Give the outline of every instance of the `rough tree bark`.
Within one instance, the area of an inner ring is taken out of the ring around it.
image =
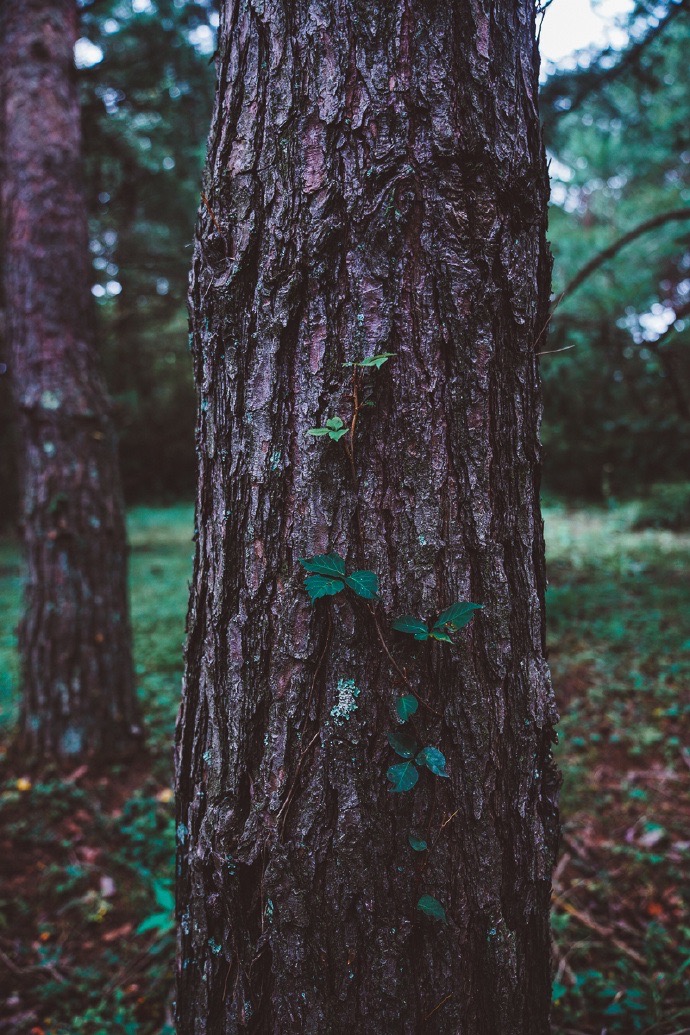
[[[126,573],[126,544],[116,445],[109,403],[97,369],[91,316],[87,216],[82,186],[80,112],[72,49],[78,32],[75,0],[27,0],[21,3],[3,3],[0,13],[4,150],[2,193],[4,245],[4,281],[10,366],[19,430],[22,501],[21,524],[27,569],[25,610],[19,634],[22,669],[21,740],[24,749],[39,756],[61,757],[125,751],[140,734],[134,695]]]
[[[534,6],[529,0],[426,2],[407,0],[225,0],[218,45],[218,89],[190,288],[194,362],[199,397],[197,551],[188,625],[185,687],[177,735],[179,952],[177,1010],[179,1033],[424,1032],[540,1035],[548,1031],[550,990],[549,891],[557,834],[557,778],[550,751],[556,714],[544,650],[544,552],[538,493],[540,396],[537,353],[548,314],[550,259],[545,239],[547,179],[538,117]],[[414,716],[418,737],[445,752],[450,780],[423,774],[413,792],[390,794],[385,770],[397,760],[385,738],[396,727],[393,700],[406,687],[399,672],[433,708]],[[332,551],[380,575],[382,602],[373,609],[345,593],[309,604],[298,559]],[[310,438],[308,429],[350,412],[351,361],[385,350],[397,355],[370,378],[375,405],[358,415],[354,479],[343,442]],[[485,605],[455,645],[417,642],[390,630],[391,620],[405,613],[424,617],[459,599]],[[444,904],[447,925],[415,908],[424,893]],[[410,831],[426,837],[430,851],[414,853],[407,842]]]

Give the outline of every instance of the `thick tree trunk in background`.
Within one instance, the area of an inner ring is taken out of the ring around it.
[[[197,554],[189,621],[185,691],[178,729],[180,955],[177,1002],[179,1033],[468,1033],[539,1035],[550,1028],[549,892],[557,835],[557,780],[550,753],[555,710],[544,652],[544,553],[538,495],[540,394],[537,361],[549,296],[550,262],[545,236],[547,181],[538,117],[534,6],[529,0],[497,0],[489,11],[476,2],[226,0],[219,38],[219,85],[191,284],[193,347],[199,396]],[[405,685],[384,651],[367,605],[343,594],[309,605],[298,559],[330,551],[380,574],[382,599],[376,614],[398,668],[433,707],[415,715],[417,735],[446,754],[450,780],[423,774],[413,792],[390,794],[385,769],[397,761],[385,738],[396,726],[392,703]],[[398,356],[370,374],[376,407],[363,410],[357,423],[355,490],[344,445],[305,434],[332,415],[349,416],[351,371],[342,364],[386,349]],[[455,645],[416,641],[390,631],[391,620],[405,613],[426,617],[458,599],[485,605]],[[425,893],[445,905],[447,925],[415,907]],[[433,848],[415,854],[408,833],[419,832]]]
[[[97,372],[91,319],[87,217],[81,179],[79,102],[72,54],[78,20],[74,0],[30,0],[3,4],[0,13],[4,134],[2,201],[5,245],[4,276],[10,367],[19,425],[22,525],[27,568],[25,611],[19,637],[22,666],[21,730],[25,749],[40,756],[79,756],[94,752],[119,753],[140,735],[135,706],[126,577],[126,544],[115,437],[104,387]]]

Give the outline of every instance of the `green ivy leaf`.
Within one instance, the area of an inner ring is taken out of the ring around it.
[[[153,885],[153,891],[155,900],[157,905],[161,910],[165,910],[172,914],[175,908],[175,895],[171,886],[156,881]]]
[[[317,437],[327,436],[331,439],[337,442],[345,435],[348,434],[349,429],[338,415],[326,420],[324,427],[308,429],[307,434]]]
[[[392,749],[403,758],[408,759],[413,758],[418,749],[417,742],[413,736],[403,733],[397,733],[393,732],[387,734],[388,741]]]
[[[417,769],[412,761],[407,761],[394,765],[387,770],[387,777],[393,786],[389,789],[391,793],[410,791],[416,784],[419,777]]]
[[[392,629],[414,636],[415,640],[427,640],[429,636],[429,631],[426,623],[412,616],[407,615],[401,617],[393,622]]]
[[[444,923],[448,922],[444,908],[439,901],[432,896],[428,895],[422,895],[417,904],[418,909],[427,915]]]
[[[160,912],[148,916],[140,923],[136,929],[135,934],[142,934],[154,930],[162,933],[166,933],[174,929],[175,925],[175,920],[173,914],[169,912]]]
[[[396,702],[396,712],[401,723],[403,723],[418,710],[418,701],[412,694],[400,696]]]
[[[434,625],[434,630],[441,630],[447,626],[453,631],[457,631],[467,625],[471,620],[475,611],[482,609],[482,605],[466,602],[456,602],[451,605],[439,615]]]
[[[419,766],[425,766],[434,774],[440,777],[449,778],[449,774],[445,771],[446,761],[445,757],[439,749],[431,746],[427,746],[421,750],[417,756],[416,761]]]
[[[375,367],[378,369],[390,358],[394,357],[397,354],[389,352],[385,352],[370,356],[355,364],[356,365],[362,367]]]
[[[430,637],[438,641],[451,643],[453,642],[450,636],[446,633],[437,629],[435,626],[430,633]]]
[[[338,579],[330,578],[317,574],[309,575],[305,578],[305,588],[310,597],[312,606],[317,599],[327,596],[335,595],[345,588],[344,583]]]
[[[345,579],[346,583],[358,596],[368,600],[373,600],[378,598],[379,585],[377,576],[374,572],[366,570],[361,570],[353,573]]]
[[[336,553],[330,553],[325,555],[317,555],[311,558],[300,558],[299,562],[307,572],[334,577],[344,577],[346,568],[344,559]]]
[[[421,852],[427,850],[428,846],[426,840],[418,839],[411,835],[409,835],[408,838],[409,843],[412,849],[417,852]]]

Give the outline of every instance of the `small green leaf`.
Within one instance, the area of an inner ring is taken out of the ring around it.
[[[418,749],[417,742],[413,736],[403,733],[388,732],[387,737],[388,741],[392,749],[403,758],[408,759],[413,758]]]
[[[162,912],[150,915],[141,922],[136,929],[135,934],[142,934],[154,930],[162,932],[167,932],[173,930],[175,925],[175,921],[172,913],[166,912]]]
[[[362,367],[375,367],[378,369],[390,358],[396,355],[395,353],[385,352],[370,356],[355,364],[356,365]]]
[[[307,433],[315,437],[327,436],[331,439],[337,442],[350,431],[339,416],[327,419],[323,427],[309,429]]]
[[[419,778],[417,769],[412,761],[407,761],[394,765],[387,770],[387,778],[393,785],[390,789],[391,793],[410,791],[416,784]]]
[[[403,723],[418,710],[418,701],[412,694],[400,696],[396,702],[396,712],[401,723]]]
[[[356,571],[346,578],[347,585],[359,596],[368,600],[373,600],[378,598],[379,585],[377,576],[374,572],[366,570]]]
[[[175,895],[171,887],[165,884],[158,882],[154,882],[153,887],[154,898],[158,907],[162,910],[166,910],[171,913],[175,910]]]
[[[325,555],[317,555],[311,558],[300,558],[299,562],[307,572],[328,576],[344,577],[346,568],[344,559],[336,553],[330,553]]]
[[[446,633],[434,627],[430,633],[430,637],[438,641],[443,642],[453,643],[451,637]]]
[[[553,982],[552,989],[552,999],[555,1004],[568,993],[568,987],[557,980]]]
[[[434,625],[434,630],[442,630],[445,626],[449,627],[452,631],[456,631],[467,625],[471,620],[475,611],[482,609],[482,605],[466,602],[456,602],[450,606],[439,615]]]
[[[439,901],[430,895],[422,895],[417,904],[417,908],[428,916],[446,923],[447,921],[445,910]]]
[[[344,583],[338,579],[330,578],[317,574],[309,575],[305,578],[305,588],[310,597],[311,603],[314,604],[317,599],[327,596],[335,595],[345,588]]]
[[[392,629],[411,635],[417,640],[426,640],[429,636],[429,631],[426,623],[412,616],[407,615],[401,617],[393,622]]]
[[[428,846],[426,840],[418,839],[411,835],[409,835],[408,838],[409,843],[412,849],[417,852],[421,852],[427,850]]]
[[[439,749],[431,746],[427,746],[420,751],[416,759],[417,764],[421,766],[425,766],[434,774],[440,777],[449,778],[449,774],[445,771],[446,761],[445,757]]]

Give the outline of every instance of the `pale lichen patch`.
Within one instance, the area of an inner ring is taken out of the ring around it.
[[[337,685],[338,699],[336,703],[331,710],[330,714],[337,726],[341,725],[348,720],[358,707],[357,700],[361,692],[352,678],[346,679],[340,678]]]
[[[61,403],[59,395],[57,393],[50,390],[46,390],[42,392],[40,399],[41,405],[45,410],[55,410],[59,409]]]

